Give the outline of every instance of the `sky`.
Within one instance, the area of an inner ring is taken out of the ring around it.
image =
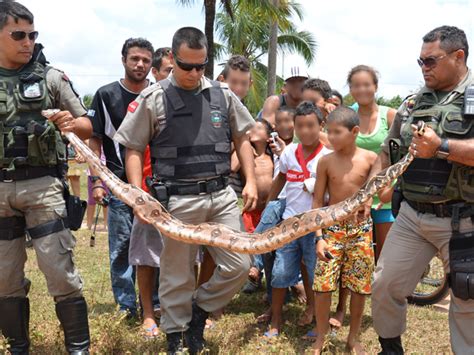
[[[415,0],[380,1],[370,0],[347,1],[335,0],[330,1],[298,0],[303,8],[304,20],[294,19],[297,29],[312,32],[318,44],[315,61],[307,70],[310,76],[327,80],[333,88],[345,94],[349,91],[345,81],[348,72],[354,65],[365,64],[375,67],[380,74],[378,96],[391,97],[397,95],[404,97],[415,91],[423,85],[423,79],[416,60],[419,56],[423,35],[439,25],[454,25],[464,30],[473,49],[474,47],[474,0]],[[81,95],[92,94],[100,87],[122,77],[124,72],[121,60],[121,46],[128,37],[144,37],[151,41],[156,48],[170,45],[173,34],[179,27],[194,26],[204,30],[204,14],[202,10],[202,0],[196,1],[194,6],[182,7],[174,0],[135,0],[131,1],[93,0],[70,1],[60,0],[23,0],[19,1],[29,8],[35,16],[35,27],[40,33],[38,41],[45,46],[44,52],[53,66],[66,72]],[[281,75],[287,73],[293,65],[305,66],[303,58],[286,53],[278,58],[277,73]],[[474,64],[474,53],[468,59],[469,68]]]

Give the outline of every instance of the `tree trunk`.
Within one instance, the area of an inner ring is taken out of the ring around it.
[[[268,51],[268,63],[267,86],[267,96],[275,94],[276,84],[277,45],[278,29],[278,22],[273,20],[270,24],[270,35]],[[274,6],[277,7],[279,6],[279,0],[272,0]]]
[[[214,25],[216,13],[216,0],[204,0],[205,14],[205,34],[207,39],[208,45],[208,63],[205,69],[205,76],[210,79],[214,79]]]

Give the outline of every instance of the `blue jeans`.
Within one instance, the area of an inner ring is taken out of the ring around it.
[[[129,264],[129,256],[128,258],[131,231],[133,219],[133,212],[131,208],[112,195],[108,208],[109,253],[111,278],[112,288],[115,301],[119,306],[121,310],[127,310],[134,316],[137,312],[136,296],[135,287],[135,268]]]
[[[302,260],[303,261],[308,273],[310,285],[313,285],[315,267],[316,263],[315,237],[314,233],[310,233],[305,236],[295,240],[287,244],[276,250],[276,253],[272,273],[271,286],[274,288],[286,288],[298,284]]]
[[[283,213],[286,206],[286,199],[280,199],[278,200],[270,201],[263,212],[259,223],[255,230],[255,233],[261,233],[275,226],[281,222]],[[272,272],[275,256],[275,251],[254,256],[254,266],[261,271],[264,270],[266,281],[266,285],[268,300],[268,302],[271,302],[271,288]]]

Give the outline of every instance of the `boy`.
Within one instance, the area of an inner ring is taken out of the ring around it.
[[[324,118],[324,122],[322,128],[324,129],[325,124],[327,115],[337,107],[329,101],[332,95],[332,91],[330,86],[328,82],[324,80],[315,78],[312,78],[305,81],[303,88],[303,99],[311,102],[319,108],[323,114]],[[320,133],[320,140],[326,147],[330,148],[329,142],[327,138],[327,133],[324,131]]]
[[[225,65],[224,69],[217,79],[219,81],[227,83],[232,92],[238,96],[240,100],[244,100],[248,93],[253,82],[251,77],[250,64],[249,60],[245,57],[241,55],[232,55],[229,59]]]
[[[317,247],[318,260],[315,272],[314,285],[316,308],[317,335],[314,346],[315,354],[321,353],[329,326],[329,316],[332,292],[336,290],[341,277],[341,286],[351,291],[351,299],[350,310],[351,314],[349,334],[346,347],[349,352],[364,353],[362,346],[357,342],[364,308],[365,298],[371,291],[371,278],[374,267],[374,256],[372,246],[372,224],[369,215],[370,211],[364,207],[364,212],[360,211],[356,217],[339,223],[324,230],[316,232],[318,238]],[[334,152],[320,159],[317,170],[317,174],[313,204],[313,208],[319,208],[325,206],[325,193],[329,192],[329,205],[333,205],[353,195],[366,181],[371,168],[377,157],[375,153],[357,147],[355,142],[359,129],[359,118],[353,110],[345,107],[339,107],[328,115],[327,124],[328,138],[333,147]]]
[[[280,158],[280,172],[273,182],[269,197],[269,201],[277,198],[286,183],[286,205],[283,215],[283,220],[311,209],[312,199],[312,191],[317,163],[322,156],[331,152],[319,142],[320,125],[323,118],[319,109],[313,104],[309,102],[303,102],[297,107],[294,122],[295,133],[300,139],[300,144],[292,143],[286,147]],[[282,308],[287,288],[297,284],[301,263],[304,262],[309,280],[306,284],[307,307],[306,314],[314,311],[314,301],[310,286],[313,281],[314,269],[316,261],[314,233],[311,233],[284,246],[276,251],[275,261],[272,272],[272,318],[270,330],[265,333],[265,337],[273,337],[279,334],[282,321]]]

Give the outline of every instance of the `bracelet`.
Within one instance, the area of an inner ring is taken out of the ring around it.
[[[92,191],[98,188],[100,188],[104,190],[105,190],[104,186],[100,185],[96,185],[98,186],[93,186],[92,189]]]

